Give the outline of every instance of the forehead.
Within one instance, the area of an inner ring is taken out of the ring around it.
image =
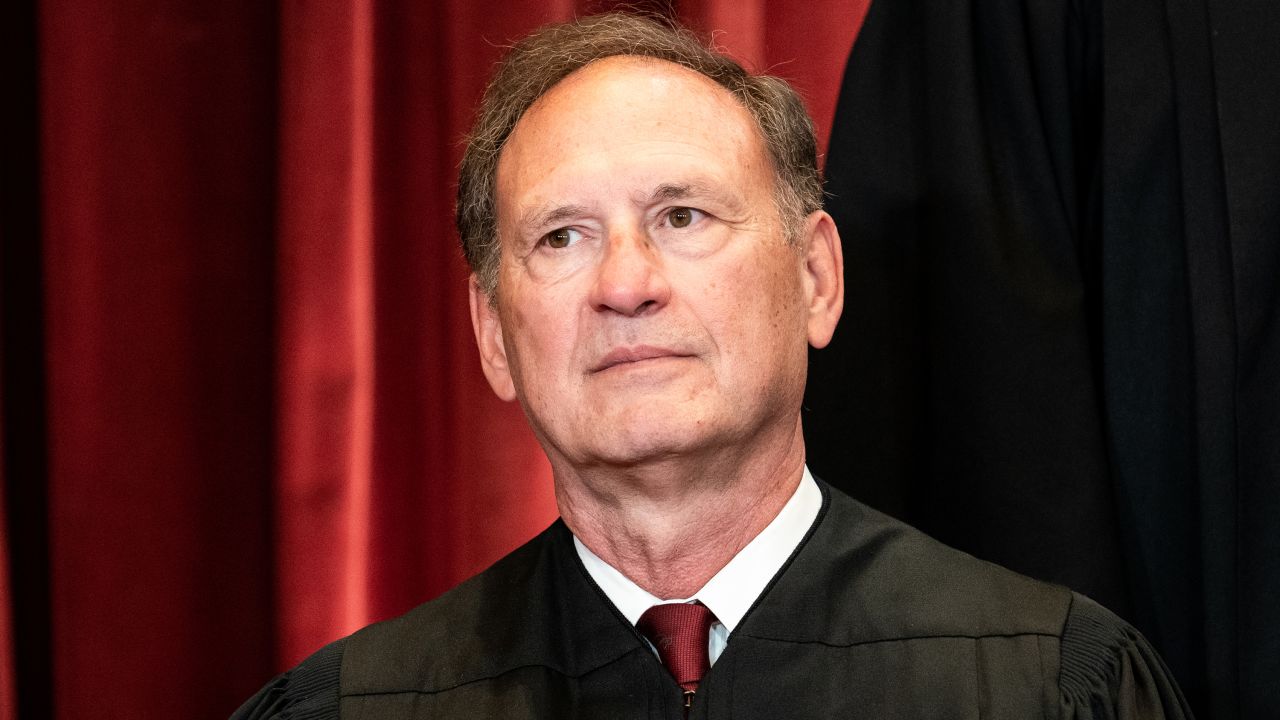
[[[560,159],[593,157],[629,165],[679,155],[682,151],[710,153],[725,159],[737,158],[739,171],[766,164],[762,139],[752,116],[728,90],[704,75],[668,61],[630,56],[617,56],[596,61],[572,73],[536,101],[515,126],[499,157],[498,173],[499,210],[511,193],[538,183]]]
[[[656,58],[623,55],[603,58],[576,70],[554,85],[532,104],[516,125],[525,124],[568,103],[585,109],[594,106],[613,113],[641,117],[650,116],[655,101],[668,106],[663,113],[694,114],[706,111],[725,116],[727,120],[752,123],[749,113],[729,90],[705,75],[676,63]]]

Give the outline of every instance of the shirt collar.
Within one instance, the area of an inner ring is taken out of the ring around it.
[[[771,522],[700,589],[689,598],[665,600],[656,597],[637,585],[618,570],[601,559],[574,537],[574,546],[584,566],[591,577],[625,618],[634,625],[648,607],[667,602],[690,602],[696,600],[710,608],[718,620],[731,633],[768,584],[795,550],[817,517],[822,503],[821,492],[806,465],[801,480],[791,497]]]

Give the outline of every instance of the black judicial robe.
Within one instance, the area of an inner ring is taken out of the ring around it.
[[[812,530],[744,618],[697,694],[690,718],[912,718],[1189,718],[1181,693],[1142,636],[1095,602],[1063,588],[1035,581],[960,553],[821,484],[825,501]],[[399,618],[373,625],[330,645],[266,686],[233,715],[233,720],[355,718],[386,720],[440,718],[596,718],[648,720],[682,718],[681,691],[634,630],[593,582],[577,557],[568,528],[560,521],[481,574]]]
[[[1280,717],[1280,326],[1280,3],[1273,0],[873,0],[850,57],[829,144],[827,205],[843,237],[846,297],[839,329],[827,349],[813,351],[804,422],[809,467],[844,490],[956,547],[1031,576],[1077,588],[1131,620],[1159,649],[1198,714],[1216,719]]]

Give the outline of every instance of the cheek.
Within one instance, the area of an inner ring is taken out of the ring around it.
[[[711,338],[724,371],[736,374],[751,371],[758,355],[767,345],[776,341],[776,334],[783,323],[782,314],[773,298],[777,279],[757,264],[752,256],[732,262],[718,263],[715,267],[699,266],[687,274],[683,286],[689,289],[686,298],[699,323]]]
[[[569,306],[552,301],[547,303],[544,298],[523,297],[503,315],[504,343],[513,372],[526,393],[533,393],[555,380],[561,369],[572,361],[571,322]]]
[[[801,280],[795,266],[771,256],[757,257],[735,269],[733,293],[726,293],[724,321],[739,336],[745,339],[738,349],[757,372],[773,362],[790,364],[798,353],[807,357],[807,328]],[[776,252],[788,252],[785,248]]]

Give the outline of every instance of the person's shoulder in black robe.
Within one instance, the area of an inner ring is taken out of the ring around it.
[[[1124,622],[1086,597],[1015,574],[942,545],[905,525],[824,486],[825,505],[809,535],[731,635],[728,646],[700,687],[690,718],[922,717],[1189,718],[1181,694],[1146,641]],[[529,543],[457,588],[395,620],[376,624],[331,645],[271,682],[232,717],[238,720],[274,718],[411,718],[488,717],[681,718],[681,693],[634,630],[592,582],[577,557],[568,528],[558,522]]]

